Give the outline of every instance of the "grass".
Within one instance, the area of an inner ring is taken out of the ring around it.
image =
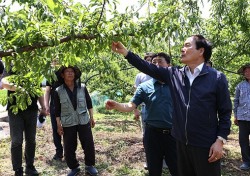
[[[1,104],[4,100],[5,99],[7,98],[7,90],[6,89],[2,89],[1,91],[0,89],[0,102]]]
[[[147,176],[147,172],[143,167],[145,160],[144,150],[142,144],[142,137],[139,123],[134,121],[132,117],[127,114],[111,114],[107,115],[101,114],[95,114],[96,126],[93,130],[94,140],[95,140],[96,158],[96,166],[101,176]],[[52,161],[52,158],[55,152],[54,146],[52,140],[52,132],[49,118],[48,116],[46,124],[43,128],[39,128],[37,132],[37,145],[35,161],[35,165],[42,176],[58,176],[67,175],[69,170],[65,162]],[[250,175],[248,171],[242,171],[238,168],[241,163],[241,159],[240,150],[238,142],[238,128],[233,125],[232,128],[232,133],[229,137],[229,141],[225,146],[225,156],[222,160],[222,176],[246,176]],[[10,138],[5,138],[0,141],[0,175],[7,176],[13,175],[10,154]],[[80,163],[82,171],[80,175],[84,175],[84,155],[80,146],[78,144],[77,157]],[[170,175],[167,169],[164,169],[163,176],[167,176]]]
[[[143,165],[145,158],[142,145],[141,132],[138,123],[135,123],[131,117],[130,121],[127,115],[113,115],[107,116],[100,114],[96,114],[95,118],[96,120],[96,126],[93,130],[94,140],[95,140],[96,158],[96,166],[100,174],[98,175],[132,175],[136,176],[145,175],[146,171],[143,169]],[[37,132],[37,145],[35,161],[35,165],[41,174],[41,175],[52,176],[66,175],[69,171],[69,170],[65,162],[61,162],[53,161],[52,158],[55,152],[54,146],[52,140],[52,134],[50,122],[48,117],[46,124],[43,128],[39,128]],[[10,138],[2,139],[0,143],[0,175],[9,176],[13,174],[10,156]],[[77,153],[77,157],[80,163],[82,170],[84,170],[84,155],[81,149],[80,145],[78,145]],[[84,171],[80,174],[84,175]]]

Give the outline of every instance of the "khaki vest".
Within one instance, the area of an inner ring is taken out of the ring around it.
[[[77,107],[75,111],[74,108],[69,97],[65,88],[64,89],[64,85],[60,85],[56,90],[58,93],[60,101],[61,107],[61,123],[63,127],[68,127],[78,125],[80,124],[81,125],[87,124],[89,121],[89,116],[87,110],[86,100],[84,88],[85,87],[77,88]]]

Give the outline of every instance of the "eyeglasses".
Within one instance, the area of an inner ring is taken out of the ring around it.
[[[158,63],[159,64],[168,63],[164,60],[166,59],[153,59],[152,62],[153,64],[157,64]]]
[[[148,55],[151,56],[155,54],[152,52],[146,52],[145,55],[148,56]]]

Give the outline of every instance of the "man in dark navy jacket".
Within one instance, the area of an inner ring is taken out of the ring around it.
[[[220,160],[223,155],[223,145],[226,141],[227,137],[230,134],[232,105],[228,88],[228,83],[224,74],[204,64],[210,59],[212,52],[212,46],[202,35],[193,35],[186,40],[181,51],[181,62],[187,65],[182,68],[174,67],[165,68],[158,67],[143,60],[135,54],[129,51],[119,42],[112,42],[112,50],[125,56],[128,62],[144,73],[156,79],[164,82],[169,85],[173,101],[174,115],[172,133],[176,140],[177,144],[178,170],[180,176],[221,176]]]

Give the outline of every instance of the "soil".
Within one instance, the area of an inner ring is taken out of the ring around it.
[[[142,169],[145,161],[145,155],[142,143],[141,134],[139,126],[132,121],[121,121],[109,120],[99,120],[96,124],[96,128],[93,132],[95,141],[96,159],[99,164],[97,165],[100,175],[101,176],[108,176],[125,175],[127,174],[122,174],[124,167],[140,170],[146,175],[147,171]],[[52,140],[52,135],[47,135],[52,133],[50,125],[47,121],[44,127],[38,129],[37,144],[36,162],[39,167],[39,170],[47,170],[54,169],[54,171],[47,171],[42,175],[66,175],[69,170],[65,163],[55,163],[52,159],[54,152],[54,146]],[[237,133],[231,133],[225,146],[225,154],[221,161],[222,171],[222,176],[250,176],[250,172],[240,170],[241,160],[240,150]],[[9,137],[9,131],[8,122],[0,122],[0,141]],[[3,172],[1,167],[0,174],[5,173],[6,176],[11,175],[10,164],[7,163],[10,168],[3,168],[7,171]],[[84,162],[83,154],[81,148],[77,154],[78,158],[81,163]],[[6,160],[0,159],[0,163],[10,162],[10,157],[8,153]],[[168,176],[168,170],[162,176]],[[55,170],[54,166],[58,167],[56,171]],[[48,173],[53,172],[53,174]]]

